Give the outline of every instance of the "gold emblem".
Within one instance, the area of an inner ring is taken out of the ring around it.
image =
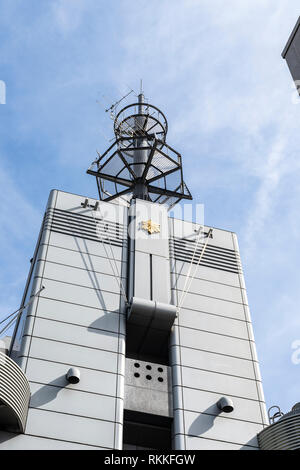
[[[142,221],[142,228],[143,230],[147,230],[149,234],[158,233],[160,232],[160,225],[155,223],[150,219],[151,220],[146,221]]]

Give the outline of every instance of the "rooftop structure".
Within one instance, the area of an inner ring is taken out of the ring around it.
[[[115,141],[89,168],[88,173],[96,177],[100,200],[55,190],[50,193],[24,293],[8,355],[2,355],[0,397],[0,449],[7,449],[187,449],[259,449],[257,436],[268,423],[237,238],[232,232],[170,217],[169,209],[177,202],[192,199],[183,179],[181,155],[166,143],[168,125],[163,113],[151,104],[145,104],[142,92],[137,103],[124,107],[114,118]],[[17,422],[7,418],[7,412],[15,413]]]

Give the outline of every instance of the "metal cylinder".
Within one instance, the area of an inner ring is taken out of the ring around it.
[[[72,384],[76,384],[79,383],[80,379],[80,370],[77,368],[73,367],[69,369],[66,375],[66,378],[68,382]]]
[[[223,412],[227,413],[231,413],[234,409],[234,405],[232,400],[230,398],[226,397],[221,397],[217,403],[218,408]]]
[[[300,450],[300,403],[296,403],[290,412],[283,415],[279,420],[263,429],[258,435],[258,441],[261,450]]]
[[[0,353],[0,420],[1,428],[13,432],[24,432],[26,423],[30,397],[30,387],[27,379],[20,367],[9,357],[1,352]]]
[[[137,198],[144,199],[148,199],[148,194],[147,187],[144,181],[138,182],[138,179],[142,177],[148,158],[148,153],[147,149],[143,150],[143,148],[148,146],[147,140],[144,135],[145,134],[144,125],[144,95],[141,93],[138,97],[139,106],[138,107],[138,115],[135,119],[135,132],[138,137],[135,140],[135,145],[136,149],[134,152],[134,161],[133,170],[137,177],[137,183],[135,187],[133,196]]]

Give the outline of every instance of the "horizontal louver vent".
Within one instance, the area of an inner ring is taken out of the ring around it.
[[[99,219],[95,220],[92,216],[87,216],[66,211],[59,209],[49,209],[46,214],[44,223],[46,228],[54,232],[60,233],[86,239],[108,243],[118,246],[123,246],[125,238],[124,233],[124,226],[125,225],[109,221]]]
[[[241,270],[241,266],[239,256],[236,251],[216,246],[209,243],[206,247],[200,263],[200,265],[208,267],[238,274]],[[193,264],[197,264],[201,255],[204,244],[199,243],[193,259],[193,256],[197,242],[174,237],[170,240],[170,249],[175,259],[189,263],[193,260]]]
[[[261,450],[300,450],[300,414],[286,418],[282,418],[275,423],[267,427],[262,431],[258,435],[258,440]]]

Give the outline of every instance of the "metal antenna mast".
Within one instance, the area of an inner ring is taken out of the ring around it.
[[[144,169],[148,159],[147,145],[147,141],[143,127],[145,121],[144,106],[144,96],[142,92],[138,95],[138,115],[136,118],[136,127],[135,131],[138,136],[135,142],[136,148],[133,158],[134,163],[133,170],[136,174],[137,178],[133,193],[133,198],[148,199],[148,191],[147,186],[145,181],[142,177]]]
[[[142,79],[137,102],[126,106],[115,115],[114,124],[115,141],[102,155],[98,154],[99,158],[93,162],[87,172],[96,178],[100,199],[107,201],[132,193],[131,197],[166,204],[171,208],[182,199],[193,199],[183,179],[181,155],[166,143],[166,136],[168,129],[167,119],[158,108],[146,102],[142,88]],[[114,110],[124,97],[107,110]]]

